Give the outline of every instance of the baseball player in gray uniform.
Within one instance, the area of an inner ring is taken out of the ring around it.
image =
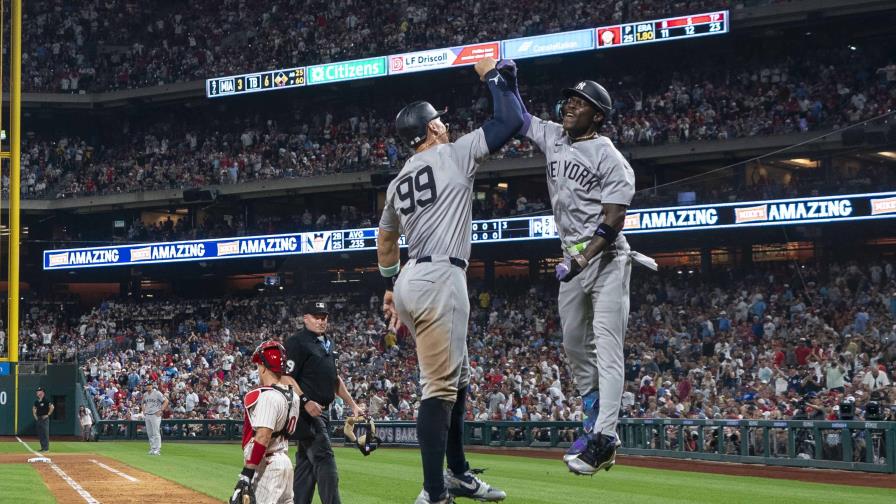
[[[629,285],[632,259],[656,270],[656,263],[651,259],[631,250],[622,231],[627,209],[635,193],[635,178],[632,168],[608,138],[599,135],[598,131],[613,108],[610,96],[603,87],[593,81],[587,80],[563,91],[564,100],[559,107],[562,124],[542,120],[528,114],[516,88],[516,66],[503,62],[499,69],[511,85],[524,113],[524,124],[520,132],[536,143],[547,158],[546,177],[557,230],[561,241],[564,257],[557,267],[557,278],[561,281],[558,299],[564,346],[577,388],[583,399],[585,435],[576,441],[563,458],[572,473],[591,475],[602,469],[609,470],[615,462],[616,450],[620,444],[616,431],[624,384],[624,365],[623,346],[629,313]]]
[[[160,426],[163,411],[167,408],[169,401],[161,392],[155,389],[152,381],[145,382],[145,390],[142,399],[142,404],[146,430],[150,447],[149,455],[160,455],[161,441],[161,433]]]
[[[414,102],[402,109],[395,120],[399,135],[416,151],[389,186],[378,232],[378,263],[386,284],[383,307],[392,327],[397,327],[400,321],[408,327],[415,338],[423,392],[417,418],[417,429],[424,475],[423,488],[415,504],[450,503],[456,495],[486,501],[501,501],[507,495],[479,479],[470,470],[463,451],[463,420],[470,373],[466,341],[470,307],[465,274],[471,247],[472,217],[471,197],[475,173],[479,162],[502,147],[522,127],[522,111],[506,81],[497,71],[495,59],[485,58],[475,65],[476,71],[489,88],[494,103],[494,116],[481,127],[449,144],[447,127],[439,118],[445,111],[436,111],[428,102]],[[398,239],[403,231],[407,242],[409,261],[401,268]],[[446,455],[448,469],[444,470]]]

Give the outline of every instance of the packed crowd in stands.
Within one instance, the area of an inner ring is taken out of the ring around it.
[[[283,208],[247,219],[244,209],[221,210],[199,216],[171,215],[159,218],[136,217],[131,222],[123,221],[124,228],[110,231],[107,227],[66,226],[55,229],[52,238],[58,244],[89,243],[135,243],[175,241],[214,238],[376,227],[378,220],[373,210],[353,205],[334,205],[327,211],[319,205],[299,202]],[[632,207],[640,209],[674,205],[777,199],[832,194],[861,193],[896,185],[896,174],[886,163],[868,163],[864,164],[846,163],[841,166],[837,163],[810,171],[794,169],[772,175],[761,165],[746,165],[744,174],[727,169],[708,177],[673,184],[657,189],[645,188],[636,194]],[[514,187],[505,188],[495,185],[478,194],[472,201],[472,216],[477,220],[549,214],[551,211],[546,188]]]
[[[53,241],[59,243],[99,243],[103,242],[126,243],[164,242],[226,237],[268,235],[273,234],[376,227],[379,221],[373,211],[363,211],[354,205],[341,205],[338,210],[327,212],[315,208],[298,206],[296,211],[256,217],[249,224],[240,212],[231,212],[237,215],[225,215],[209,214],[197,219],[195,223],[189,216],[170,215],[154,220],[145,221],[138,217],[129,222],[124,221],[124,229],[110,231],[106,228],[82,228],[74,226],[60,227],[53,232]],[[483,198],[474,200],[472,206],[474,219],[486,219],[543,214],[550,210],[545,196],[527,196],[523,194],[513,194],[505,190],[494,190],[485,194]]]
[[[334,110],[328,105],[298,105],[278,112],[221,117],[200,114],[186,120],[181,116],[129,124],[113,139],[91,141],[77,137],[51,137],[29,133],[23,147],[23,195],[32,198],[53,198],[239,183],[262,179],[306,177],[357,171],[395,171],[411,153],[395,136],[392,123],[399,101],[366,106],[373,108]],[[896,64],[888,62],[881,48],[824,48],[778,60],[757,57],[732,64],[733,71],[719,72],[717,64],[696,65],[686,73],[636,76],[640,86],[610,87],[616,110],[602,131],[624,151],[634,146],[706,140],[718,140],[819,130],[827,131],[888,113],[896,102]],[[471,102],[468,94],[449,91],[442,104],[449,106],[452,138],[481,124],[489,115],[489,100],[481,89]],[[560,84],[549,81],[527,83],[523,78],[523,94],[532,113],[550,119]],[[532,157],[538,148],[522,137],[512,140],[495,158]]]
[[[435,0],[421,6],[400,2],[363,2],[356,0],[283,0],[260,2],[237,0],[198,0],[187,3],[170,0],[148,3],[119,0],[86,0],[74,3],[56,0],[26,3],[23,32],[23,82],[25,90],[70,93],[91,92],[157,86],[176,82],[201,80],[213,75],[230,75],[266,69],[283,68],[458,45],[613,24],[624,21],[660,18],[669,15],[773,3],[777,0],[642,0],[593,3],[581,1],[562,3],[540,0],[510,3],[497,0],[458,2]]]
[[[823,269],[786,263],[758,266],[749,274],[724,269],[710,276],[670,269],[659,275],[636,273],[632,283],[632,308],[625,348],[626,389],[622,399],[624,416],[656,418],[837,418],[840,405],[851,402],[860,418],[870,400],[896,405],[896,264],[885,260],[831,265]],[[261,295],[249,298],[147,301],[106,301],[79,316],[72,302],[31,302],[25,312],[21,353],[25,360],[70,360],[80,357],[89,393],[102,419],[139,419],[140,384],[153,379],[172,401],[165,418],[240,418],[240,396],[258,380],[248,356],[261,340],[286,338],[301,326],[301,298]],[[480,420],[580,420],[583,412],[563,357],[556,303],[556,284],[503,279],[491,290],[472,282],[469,340],[472,378],[468,418]],[[405,328],[394,334],[385,328],[377,294],[331,296],[330,332],[339,351],[338,366],[350,390],[377,419],[412,419],[420,396],[413,342]],[[337,418],[345,409],[337,400],[333,413]]]

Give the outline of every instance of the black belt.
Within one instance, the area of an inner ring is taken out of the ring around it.
[[[452,257],[447,258],[451,264],[465,270],[467,267],[467,261],[458,258]],[[432,256],[426,256],[416,259],[416,263],[426,263],[433,262]]]

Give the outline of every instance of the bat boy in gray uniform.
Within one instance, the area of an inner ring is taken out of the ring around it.
[[[561,281],[558,299],[564,346],[585,411],[585,435],[576,441],[563,458],[572,473],[592,475],[601,469],[609,470],[615,462],[616,450],[620,444],[616,431],[624,384],[624,366],[623,345],[629,313],[629,285],[632,259],[656,270],[656,262],[631,250],[622,232],[627,209],[635,193],[635,178],[632,168],[609,139],[597,133],[612,109],[612,102],[606,90],[594,81],[587,80],[563,91],[564,100],[560,107],[562,125],[528,115],[516,89],[516,67],[505,62],[499,70],[511,84],[524,114],[524,125],[520,132],[535,142],[547,158],[546,177],[556,225],[565,257],[557,267],[557,278]]]
[[[470,471],[463,452],[463,420],[470,373],[466,342],[470,306],[467,292],[465,272],[471,248],[472,216],[471,197],[474,177],[479,162],[502,147],[522,126],[522,111],[506,80],[497,72],[495,59],[485,57],[474,68],[491,92],[495,116],[479,128],[449,144],[447,128],[438,117],[445,112],[436,111],[428,102],[414,102],[402,109],[395,120],[398,133],[416,151],[389,186],[378,232],[378,262],[387,287],[384,297],[384,310],[394,328],[402,321],[415,337],[423,392],[417,418],[417,429],[424,475],[423,489],[416,500],[417,504],[453,502],[454,495],[489,501],[503,500],[507,494],[481,481]],[[401,271],[398,240],[403,231],[407,242],[409,260]],[[448,470],[443,473],[446,455]]]

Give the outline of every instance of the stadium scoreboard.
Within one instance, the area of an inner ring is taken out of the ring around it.
[[[598,48],[603,48],[662,41],[728,32],[728,11],[722,11],[713,13],[626,24],[601,28],[597,28],[597,40]]]
[[[630,210],[626,216],[624,231],[628,235],[673,232],[685,232],[770,226],[805,225],[896,218],[896,192],[889,192],[746,202],[741,202]],[[178,242],[152,243],[43,251],[43,270],[59,270],[126,265],[136,265],[305,254],[365,251],[376,251],[377,228],[355,229],[290,233],[277,235],[224,238]],[[559,238],[552,215],[474,221],[471,226],[471,241],[475,244],[505,243]],[[405,237],[401,236],[399,246],[406,247]]]
[[[206,96],[213,98],[339,82],[428,71],[472,65],[485,57],[519,59],[531,58],[593,50],[597,50],[727,33],[730,28],[730,18],[728,10],[685,16],[518,38],[437,49],[430,49],[407,53],[245,74],[206,79]]]
[[[223,77],[207,80],[207,93],[208,97],[236,94],[250,93],[280,89],[300,87],[305,85],[305,68],[286,69],[260,73]]]

